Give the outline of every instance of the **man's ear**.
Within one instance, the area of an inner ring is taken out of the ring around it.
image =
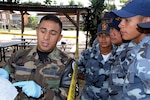
[[[146,22],[150,22],[150,17],[145,17]]]
[[[150,17],[148,17],[148,22],[150,22]]]
[[[63,36],[64,35],[60,34],[58,41],[60,41]]]

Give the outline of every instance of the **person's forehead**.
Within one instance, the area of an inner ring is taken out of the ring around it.
[[[111,27],[110,30],[110,31],[114,30],[118,31],[115,27]]]
[[[135,16],[127,18],[121,18],[121,22],[123,20],[130,22],[128,21],[139,22],[143,20],[141,19],[145,17],[144,16],[138,15]]]
[[[48,29],[52,29],[50,28],[56,29],[60,29],[60,28],[59,24],[53,21],[47,20],[42,21],[39,25],[39,27],[40,27]]]
[[[59,24],[54,21],[50,20],[43,20],[43,22],[42,20],[40,24],[47,24],[45,23],[49,24],[53,24],[51,23],[55,24]]]

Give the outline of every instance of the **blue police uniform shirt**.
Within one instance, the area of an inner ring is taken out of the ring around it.
[[[138,43],[136,47],[132,49],[131,55],[130,57],[131,61],[128,62],[128,69],[124,83],[123,90],[123,91],[125,95],[125,99],[128,100],[149,100],[150,98],[150,36],[145,36],[147,37],[144,37],[142,41],[139,44]]]
[[[81,96],[81,100],[99,100],[99,99],[103,100],[107,100],[108,96],[109,98],[108,86],[108,82],[109,76],[110,66],[107,60],[106,62],[105,62],[101,54],[99,49],[99,45],[96,45],[95,47],[87,49],[83,52],[81,54],[79,59],[78,60],[78,73],[84,73],[85,78],[85,82],[86,82],[84,87],[83,88]]]

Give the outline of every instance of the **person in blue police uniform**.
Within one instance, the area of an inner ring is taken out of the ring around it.
[[[78,74],[83,73],[84,75],[85,84],[82,91],[81,96],[81,100],[107,100],[108,96],[109,96],[108,87],[108,82],[109,76],[110,66],[108,62],[108,60],[112,50],[112,44],[110,38],[110,28],[107,23],[102,23],[104,24],[99,25],[97,32],[97,38],[99,43],[100,44],[93,47],[89,48],[82,52],[78,60]]]
[[[101,23],[106,23],[111,22],[113,18],[111,17],[109,13],[111,12],[105,12],[102,18],[100,18],[100,24],[97,26],[100,27],[99,25],[103,24]],[[98,43],[99,45],[98,40],[96,37],[93,42],[92,46],[96,46]],[[98,30],[97,29],[97,31],[98,31]]]
[[[111,28],[110,31],[110,35],[111,41],[113,45],[113,50],[111,55],[110,56],[109,62],[111,66],[110,76],[109,85],[109,100],[122,100],[123,98],[123,84],[126,71],[126,64],[124,62],[125,58],[130,54],[129,50],[130,51],[134,45],[130,44],[130,41],[127,41],[123,40],[121,35],[120,28],[118,26],[121,20],[120,21],[120,17],[115,16],[115,17],[112,22],[108,23]]]
[[[123,53],[122,52],[126,50],[127,44],[128,43],[123,43],[123,40],[121,36],[120,29],[118,26],[120,22],[120,18],[119,17],[115,17],[117,18],[114,18],[112,22],[108,23],[110,27],[111,27],[110,32],[111,41],[114,47],[113,46],[113,50],[109,60],[109,62],[111,66],[110,76],[109,85],[109,97],[110,95],[109,100],[110,98],[116,100],[114,99],[119,99],[120,97],[120,100],[122,100],[122,87],[117,84],[121,84],[121,82],[120,81],[116,81],[117,79],[119,80],[121,80],[123,78],[124,74],[123,76],[123,70],[122,73],[118,73],[117,71],[119,70],[120,72],[120,68],[116,66],[122,65],[121,64],[121,58],[124,59],[123,57],[125,57],[125,54]],[[116,76],[120,75],[120,78],[118,79],[118,77]],[[121,77],[122,75],[122,78]]]
[[[125,61],[127,65],[126,68],[127,69],[126,74],[124,80],[123,86],[123,90],[124,100],[149,100],[150,98],[150,38],[149,33],[148,33],[140,28],[139,28],[137,24],[142,23],[149,22],[150,20],[150,11],[149,7],[150,3],[150,0],[130,0],[128,3],[119,10],[116,10],[112,11],[112,13],[120,17],[121,17],[121,21],[119,25],[120,30],[122,35],[122,38],[125,40],[129,40],[136,46],[131,49],[130,56],[126,57]]]

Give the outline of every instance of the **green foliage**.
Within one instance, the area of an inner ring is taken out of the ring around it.
[[[19,3],[21,1],[19,0],[15,0],[15,3]]]
[[[89,43],[90,47],[91,46],[96,36],[97,29],[99,22],[99,20],[101,13],[104,9],[104,0],[90,0],[91,4],[91,10],[90,8],[87,15],[83,15],[84,21],[85,22],[84,25],[84,31],[88,31],[89,33],[90,40]]]
[[[51,5],[52,1],[53,0],[46,0],[43,2],[47,5]]]
[[[121,3],[125,3],[129,0],[120,0]]]
[[[55,0],[53,0],[53,4],[56,5],[57,5],[57,1]]]
[[[111,11],[116,9],[116,8],[115,4],[111,5],[112,4],[107,4],[104,6],[107,11]]]
[[[78,6],[83,7],[83,5],[79,0],[77,3]]]
[[[59,6],[60,4],[60,6],[64,5],[64,2],[60,2]]]
[[[34,3],[30,1],[31,2],[24,2],[20,4],[25,5],[30,5],[35,6],[33,5],[37,6],[40,6],[42,4],[38,2],[36,2]]]
[[[75,4],[74,0],[70,0],[69,3],[70,6],[75,5]]]
[[[8,3],[15,3],[15,4],[19,3],[20,0],[7,0],[7,4]],[[6,1],[3,0],[3,2],[6,2]]]
[[[12,3],[12,0],[8,0],[6,1]]]
[[[32,29],[36,29],[36,28],[38,24],[38,17],[34,16],[30,16],[32,17],[29,17],[29,22]]]

